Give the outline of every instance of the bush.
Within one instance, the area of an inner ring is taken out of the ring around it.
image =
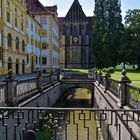
[[[106,73],[107,69],[108,68],[103,68],[102,71],[104,73]]]
[[[92,69],[93,72],[97,72],[97,68],[96,67]]]
[[[109,72],[110,73],[114,73],[115,72],[115,68],[114,67],[110,67],[108,68]]]

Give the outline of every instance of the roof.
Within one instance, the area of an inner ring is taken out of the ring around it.
[[[45,8],[49,10],[51,12],[56,12],[57,8],[57,6],[55,5],[53,6],[45,6]]]
[[[26,0],[28,10],[32,13],[30,14],[41,13],[46,13],[47,12],[48,14],[49,10],[41,4],[39,0]]]

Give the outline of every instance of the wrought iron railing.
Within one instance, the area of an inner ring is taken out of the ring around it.
[[[108,78],[108,90],[112,92],[115,96],[119,98],[120,96],[119,88],[120,86],[120,82],[119,81]]]
[[[43,137],[46,140],[120,140],[124,139],[131,140],[140,140],[140,116],[137,114],[140,114],[140,110],[115,110],[87,108],[38,108],[33,108],[29,107],[25,108],[21,108],[0,108],[0,135],[2,140],[28,140],[35,139],[42,140]]]
[[[5,104],[5,96],[6,92],[5,94],[6,89],[6,85],[4,83],[0,83],[0,106],[4,106]]]
[[[140,110],[140,88],[136,87],[126,84],[126,89],[128,98],[126,99],[128,99],[128,103],[131,107],[135,108],[139,108]]]
[[[24,96],[29,95],[29,93],[34,91],[37,90],[37,81],[36,83],[37,79],[38,78],[34,78],[30,79],[22,80],[18,81],[17,86],[17,98],[22,98]]]

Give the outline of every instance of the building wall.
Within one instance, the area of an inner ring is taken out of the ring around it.
[[[41,39],[40,34],[41,26],[40,24],[36,22],[32,16],[28,14],[27,16],[27,20],[26,22],[27,26],[26,31],[27,49],[27,58],[28,56],[27,67],[28,73],[30,73],[36,70],[36,68],[41,68],[40,58],[41,56],[41,48],[40,43]]]
[[[42,46],[43,44],[43,43],[47,43],[47,48],[45,49],[43,49],[43,45],[42,47],[42,57],[46,57],[47,59],[47,63],[45,66],[42,61],[42,67],[44,70],[47,69],[54,69],[59,68],[59,34],[58,25],[57,16],[55,17],[54,15],[50,14],[45,14],[41,15],[35,15],[35,18],[42,26],[41,39]]]
[[[56,14],[56,18],[50,11],[50,13],[40,14],[35,15],[35,19],[31,16],[29,11],[27,11],[27,6],[25,0],[19,1],[21,0],[0,0],[0,75],[7,74],[9,69],[12,69],[13,73],[18,74],[26,73],[30,73],[36,70],[37,66],[45,71],[52,69],[58,68],[59,66],[58,61],[59,57],[59,53],[58,49],[59,47],[58,40],[59,40],[57,16]],[[8,39],[10,35],[10,46]],[[32,29],[31,25],[32,27],[33,25],[33,31]],[[18,37],[18,42],[17,40]],[[45,43],[45,48],[44,46]]]
[[[27,71],[26,70],[26,68],[24,68],[25,71],[23,72],[22,69],[22,64],[23,60],[26,67],[26,40],[25,36],[26,28],[26,5],[24,1],[22,3],[18,0],[10,1],[12,0],[6,0],[4,1],[3,2],[3,7],[2,7],[4,19],[4,23],[3,40],[3,74],[6,74],[8,71],[8,59],[11,59],[11,68],[14,73],[23,73]],[[11,36],[11,46],[8,46],[8,34],[12,35]],[[16,36],[18,39],[18,48],[16,48]],[[24,39],[24,51],[22,48],[22,42]],[[9,16],[8,14],[9,12]],[[9,18],[9,22],[8,20]],[[17,69],[17,71],[15,70]],[[16,67],[17,65],[17,68]]]

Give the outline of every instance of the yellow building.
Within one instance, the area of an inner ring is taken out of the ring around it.
[[[0,14],[0,75],[7,74],[8,70],[12,70],[16,74],[30,73],[35,71],[37,68],[41,68],[43,71],[47,71],[47,70],[59,68],[59,39],[57,13],[57,6],[45,7],[37,0],[0,0]],[[31,10],[35,10],[35,12]]]
[[[26,6],[26,2],[23,0],[4,0],[3,2],[2,0],[3,26],[3,32],[2,39],[3,45],[2,43],[3,51],[3,69],[2,74],[6,74],[10,68],[13,72],[17,74],[26,72],[26,68],[25,67],[27,62],[26,61],[27,54],[26,51],[26,40],[25,36],[26,32],[26,13],[27,9]]]

